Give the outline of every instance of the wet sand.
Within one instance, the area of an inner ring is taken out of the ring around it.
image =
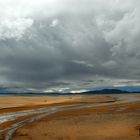
[[[36,103],[34,107],[47,106],[59,105],[84,103],[85,104],[90,103],[94,104],[100,102],[110,102],[112,105],[104,106],[99,106],[91,108],[72,109],[58,112],[51,114],[37,121],[33,122],[21,127],[21,128],[17,129],[13,136],[12,140],[139,140],[138,131],[135,127],[140,123],[140,101],[127,102],[116,100],[117,98],[112,97],[108,96],[98,96],[95,95],[91,96],[73,96],[57,97],[58,101],[55,96],[50,98],[56,98],[56,100],[50,100],[50,103],[47,97],[48,102],[44,104],[44,97],[39,103]],[[20,121],[18,119],[13,122],[6,122],[6,127],[7,127],[13,123]],[[10,108],[10,112],[15,110],[19,105],[14,104],[14,109]],[[26,106],[27,100],[26,103],[22,104],[19,108],[22,109]],[[35,100],[34,98],[30,103],[33,108],[32,104]],[[139,98],[138,94],[133,96]],[[21,120],[26,118],[22,117],[21,116]],[[3,137],[0,138],[3,139]],[[25,116],[28,117],[30,116]],[[41,96],[40,99],[41,100]]]

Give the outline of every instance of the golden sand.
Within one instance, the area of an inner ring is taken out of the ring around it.
[[[13,107],[8,108],[8,109],[4,106],[5,102],[0,102],[0,104],[3,104],[2,108],[6,109],[0,109],[1,113],[6,112],[10,112],[19,110],[23,110],[31,108],[35,108],[60,105],[73,104],[82,103],[86,103],[107,102],[112,102],[112,105],[106,106],[100,106],[92,108],[73,109],[65,111],[58,112],[50,115],[38,121],[30,123],[18,129],[13,136],[13,140],[138,140],[140,139],[138,130],[136,128],[137,125],[140,124],[140,102],[133,102],[127,103],[118,101],[114,98],[107,96],[91,96],[75,96],[53,97],[11,97],[13,98],[8,100],[13,103]],[[31,116],[24,116],[12,122],[5,123],[5,126],[12,125],[10,124],[14,123]],[[14,100],[23,100],[22,104],[16,103],[15,104]],[[7,97],[2,97],[3,98],[9,98]]]

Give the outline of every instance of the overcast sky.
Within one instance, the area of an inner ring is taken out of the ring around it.
[[[98,86],[107,86],[140,85],[140,7],[140,0],[0,0],[0,85],[7,87],[20,87],[24,89],[48,91],[60,91],[60,92],[78,89],[85,89]]]

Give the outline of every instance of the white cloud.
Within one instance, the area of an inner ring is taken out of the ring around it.
[[[53,19],[50,25],[52,27],[54,27],[58,25],[59,24],[59,20],[58,19],[54,19],[54,21]]]
[[[33,20],[32,19],[28,19],[21,18],[17,19],[13,20],[15,19],[10,20],[12,19],[6,19],[0,22],[0,40],[13,39],[11,38],[15,39],[14,38],[19,40],[20,39],[21,39],[24,34],[25,33],[27,29],[31,27],[33,23]]]
[[[55,88],[50,88],[43,91],[43,92],[48,93],[54,93],[52,92],[57,93],[65,93],[69,92],[70,88],[68,87],[61,87],[63,88],[59,87],[61,88],[55,87],[57,88],[53,87]]]
[[[102,64],[104,67],[110,68],[114,68],[117,64],[115,61],[111,60],[109,61],[108,61]]]
[[[74,90],[70,91],[70,93],[74,93],[75,94],[85,92],[89,91],[88,90],[82,89],[78,90]]]
[[[94,67],[94,65],[88,62],[84,61],[76,60],[72,60],[72,62],[78,64],[83,65],[87,67]]]

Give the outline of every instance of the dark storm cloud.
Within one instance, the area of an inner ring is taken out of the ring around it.
[[[49,89],[50,88],[62,88],[66,87],[73,88],[78,88],[81,86],[85,88],[100,85],[104,85],[108,84],[112,85],[116,85],[121,83],[126,84],[129,79],[133,79],[132,82],[133,83],[140,78],[139,74],[140,64],[139,58],[140,54],[140,48],[139,46],[140,42],[139,38],[140,32],[140,14],[139,10],[140,6],[139,2],[135,0],[126,0],[122,1],[116,0],[107,0],[109,1],[101,0],[73,0],[69,1],[65,0],[49,0],[47,1],[43,0],[34,3],[32,0],[30,2],[21,0],[20,1],[14,0],[12,5],[9,0],[4,1],[6,2],[0,2],[2,6],[0,12],[1,16],[0,31],[0,82],[6,84],[13,82],[13,85],[20,85],[21,87]],[[24,7],[25,5],[29,5],[25,11]],[[17,6],[13,3],[17,3]],[[19,6],[21,10],[19,12]],[[124,83],[123,80],[127,80]]]

